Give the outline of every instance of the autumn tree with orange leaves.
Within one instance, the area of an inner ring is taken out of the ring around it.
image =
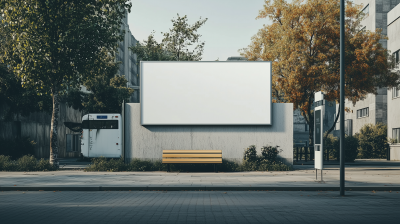
[[[304,2],[300,0],[293,0],[291,4],[283,0],[269,1],[265,1],[264,9],[259,12],[258,19],[268,18],[272,21],[272,25],[264,25],[252,39],[251,44],[246,48],[240,50],[241,55],[252,61],[260,60],[273,62],[272,75],[273,98],[275,102],[292,102],[295,110],[299,108],[309,126],[309,138],[312,146],[313,140],[313,109],[312,105],[315,92],[323,91],[326,100],[339,102],[340,92],[340,50],[339,46],[340,40],[340,0],[308,0]],[[393,65],[386,50],[379,44],[379,40],[385,38],[379,31],[373,32],[362,30],[360,23],[364,15],[360,12],[361,6],[355,5],[351,1],[346,1],[345,42],[345,97],[354,103],[363,98],[369,93],[377,94],[377,87],[391,87],[399,85],[399,75],[391,71]]]

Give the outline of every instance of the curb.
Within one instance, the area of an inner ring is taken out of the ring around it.
[[[340,191],[340,187],[104,187],[100,186],[96,187],[59,187],[55,186],[53,187],[0,187],[0,191]],[[345,191],[400,191],[400,186],[396,186],[392,187],[345,187]]]

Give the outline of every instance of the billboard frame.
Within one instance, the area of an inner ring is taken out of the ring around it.
[[[140,111],[140,122],[142,126],[164,125],[179,126],[191,126],[189,125],[204,126],[209,125],[209,126],[213,125],[224,126],[234,126],[232,125],[241,126],[268,126],[272,125],[272,61],[141,61],[140,64],[139,74],[140,82],[140,102],[141,106]],[[144,90],[143,85],[143,63],[195,63],[193,62],[198,63],[270,63],[270,80],[269,99],[270,104],[271,104],[269,108],[269,117],[270,123],[268,124],[245,124],[237,123],[227,124],[223,123],[219,124],[215,123],[204,123],[182,124],[177,124],[173,123],[165,124],[164,123],[158,124],[143,124],[143,107],[144,103],[143,98],[144,93],[143,95]]]

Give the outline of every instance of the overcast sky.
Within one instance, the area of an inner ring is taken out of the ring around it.
[[[202,61],[213,61],[217,59],[225,61],[229,56],[239,56],[238,50],[246,47],[250,44],[251,38],[263,25],[269,23],[269,19],[255,19],[258,15],[259,10],[263,9],[264,0],[132,0],[132,10],[128,17],[128,23],[131,31],[135,38],[141,42],[148,37],[154,29],[157,42],[162,40],[162,34],[159,32],[168,32],[172,25],[171,19],[177,15],[178,12],[180,16],[188,15],[189,24],[192,24],[200,18],[208,18],[207,22],[197,31],[202,35],[201,40],[205,42],[205,46]]]

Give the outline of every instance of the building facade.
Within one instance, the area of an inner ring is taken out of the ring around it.
[[[387,96],[387,103],[388,113],[387,111],[388,119],[388,129],[387,133],[389,139],[392,139],[390,146],[390,160],[400,160],[400,117],[399,113],[400,109],[400,88],[392,88],[388,89]],[[397,65],[395,69],[399,71],[400,41],[400,4],[399,4],[391,10],[387,15],[388,37],[387,46],[389,51],[394,55]]]
[[[352,129],[348,131],[352,135],[356,133],[366,124],[388,123],[388,92],[386,87],[377,89],[378,94],[368,94],[364,99],[357,102],[353,106],[353,103],[346,100],[345,107],[350,108],[349,112],[345,112],[346,123],[351,124]],[[355,3],[363,6],[362,10],[365,14],[365,17],[361,23],[363,30],[367,30],[375,32],[377,29],[381,29],[383,35],[388,35],[388,12],[400,3],[400,0],[355,0]],[[379,41],[385,49],[388,47],[388,40],[384,39]]]
[[[129,28],[127,17],[127,11],[125,17],[122,21],[121,32],[124,33],[124,40],[119,43],[118,52],[116,60],[121,62],[118,73],[123,76],[127,79],[127,87],[131,88],[135,90],[130,99],[130,102],[134,103],[138,103],[140,98],[140,82],[138,65],[137,60],[137,55],[132,52],[129,47],[136,45],[138,41],[135,38],[132,34]]]

